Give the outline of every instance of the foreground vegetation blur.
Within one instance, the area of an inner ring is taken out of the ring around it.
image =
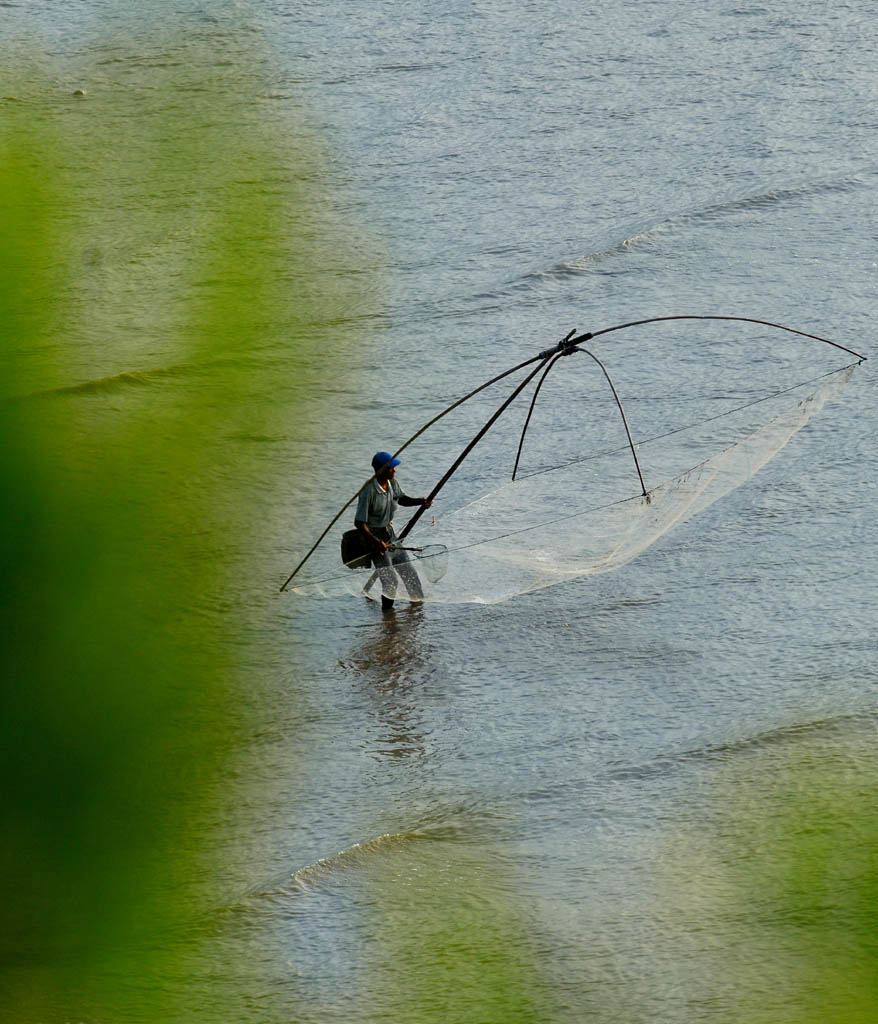
[[[0,320],[3,324],[0,470],[7,495],[0,514],[5,580],[1,758],[9,784],[2,789],[2,863],[9,886],[0,911],[0,1020],[168,1021],[295,1020],[307,1001],[231,957],[219,933],[230,924],[215,900],[234,870],[220,831],[238,813],[225,782],[248,739],[247,693],[236,663],[248,612],[228,597],[262,543],[254,494],[270,495],[272,470],[232,439],[303,429],[294,391],[277,380],[280,365],[295,385],[316,366],[297,352],[348,315],[344,288],[320,272],[323,239],[314,188],[318,156],[302,143],[280,149],[258,118],[240,109],[243,70],[204,82],[188,67],[154,76],[136,98],[62,94],[46,79],[19,82],[0,136],[0,246],[11,257],[0,281]],[[449,1008],[466,1005],[485,1020],[536,1020],[528,960],[508,944],[516,928],[513,908],[483,918],[448,889],[446,918],[429,914],[430,892],[414,893],[418,913],[385,929],[389,956],[400,963],[376,1001],[389,1006],[403,998],[418,1019],[447,1019]],[[456,876],[479,884],[477,865],[460,863]],[[375,881],[376,914],[393,895]],[[418,925],[416,960],[407,956],[413,920]],[[215,114],[238,112],[234,131]]]
[[[128,103],[62,94],[49,78],[24,78],[4,102],[0,150],[0,322],[3,326],[0,473],[4,487],[0,526],[4,571],[2,681],[2,873],[7,884],[0,914],[0,1019],[20,1021],[67,1019],[67,1015],[107,1021],[195,1019],[183,938],[209,911],[224,804],[220,782],[245,734],[247,717],[227,640],[235,619],[215,612],[232,571],[232,533],[242,512],[241,476],[258,477],[258,467],[222,464],[222,438],[242,422],[254,433],[273,414],[251,356],[264,342],[264,311],[290,306],[288,345],[293,349],[317,299],[288,285],[301,276],[306,254],[290,235],[290,225],[310,201],[299,171],[308,155],[273,153],[256,123],[227,131],[206,115],[226,106],[236,82],[205,81],[199,103],[180,104],[189,71],[156,73]],[[259,172],[286,163],[291,186],[266,189]],[[200,994],[204,1004],[222,1005],[221,983]],[[258,546],[258,527],[251,527],[246,543]],[[294,425],[296,408],[282,410]]]

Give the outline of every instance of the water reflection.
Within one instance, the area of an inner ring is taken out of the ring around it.
[[[423,652],[421,635],[425,612],[424,605],[415,604],[384,615],[381,625],[365,639],[355,653],[355,662],[361,670],[366,690],[377,712],[376,732],[372,751],[375,756],[400,758],[417,757],[426,754],[424,718],[421,707],[422,683],[427,673]]]

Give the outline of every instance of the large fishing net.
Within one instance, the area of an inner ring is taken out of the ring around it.
[[[380,574],[370,567],[350,569],[341,566],[290,588],[301,595],[326,596],[353,593],[377,599],[381,595],[448,603],[493,603],[564,581],[616,569],[641,554],[674,527],[702,511],[751,478],[842,388],[854,371],[850,366],[780,393],[667,432],[635,444],[649,493],[644,497],[628,446],[595,453],[560,466],[535,472],[502,485],[457,510],[414,529],[395,556],[395,572]]]

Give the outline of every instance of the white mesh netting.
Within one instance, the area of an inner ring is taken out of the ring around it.
[[[630,449],[625,447],[510,482],[428,525],[423,519],[403,543],[423,550],[406,552],[409,560],[395,579],[384,581],[371,569],[348,570],[340,566],[309,581],[297,581],[290,589],[304,596],[331,596],[345,593],[407,597],[414,570],[426,601],[453,603],[492,603],[568,580],[618,568],[645,551],[663,535],[749,480],[841,389],[853,373],[853,365],[826,376],[816,385],[803,386],[636,446],[650,497],[642,497]]]

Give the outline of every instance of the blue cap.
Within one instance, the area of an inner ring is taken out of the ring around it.
[[[400,459],[392,457],[391,453],[384,451],[379,451],[374,456],[372,460],[372,466],[376,473],[382,470],[394,467],[400,465]]]

